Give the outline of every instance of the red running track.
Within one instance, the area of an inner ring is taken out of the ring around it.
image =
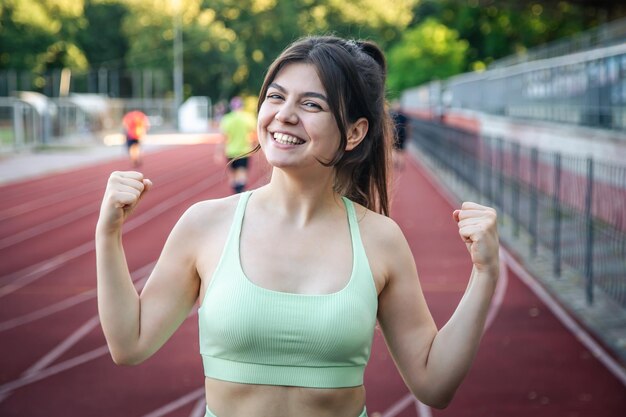
[[[100,201],[108,175],[113,170],[130,169],[126,159],[121,159],[0,187],[0,412],[0,416],[49,417],[74,416],[201,417],[203,413],[203,377],[199,353],[195,311],[158,353],[143,364],[132,368],[115,366],[110,359],[97,318],[93,234]],[[367,406],[370,417],[487,416],[528,417],[621,417],[626,409],[626,389],[623,382],[613,375],[561,322],[514,271],[523,274],[519,269],[506,268],[485,336],[473,368],[449,409],[438,411],[416,404],[408,393],[384,345],[382,337],[377,331],[372,357],[366,372]],[[392,215],[403,229],[411,245],[428,302],[438,324],[443,326],[461,297],[470,271],[469,259],[451,218],[452,206],[432,183],[424,169],[412,162],[397,177]],[[199,200],[228,195],[224,167],[213,164],[211,145],[203,144],[169,148],[146,155],[143,170],[156,185],[125,227],[124,243],[132,276],[140,289],[173,224],[188,206]],[[268,170],[259,159],[252,164],[252,186],[259,186],[268,180]]]

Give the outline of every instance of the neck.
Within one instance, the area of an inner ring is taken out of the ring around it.
[[[274,214],[272,215],[284,216],[300,226],[306,225],[320,216],[328,213],[329,209],[344,208],[339,195],[334,192],[332,170],[330,175],[319,175],[304,177],[291,175],[282,170],[275,168],[272,172],[270,183],[255,192],[260,200],[266,202]]]

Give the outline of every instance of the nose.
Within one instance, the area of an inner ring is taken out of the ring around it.
[[[299,119],[293,107],[290,103],[286,102],[277,110],[274,118],[278,121],[282,123],[289,124],[297,124]]]

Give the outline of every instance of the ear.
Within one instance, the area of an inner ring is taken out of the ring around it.
[[[360,118],[349,127],[347,134],[347,142],[345,150],[350,151],[357,147],[362,141],[365,137],[368,131],[369,126],[369,122],[365,117]]]

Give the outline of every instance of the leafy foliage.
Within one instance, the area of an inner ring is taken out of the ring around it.
[[[388,52],[389,69],[388,82],[391,96],[397,96],[402,90],[436,79],[443,79],[460,72],[464,68],[466,52],[468,48],[468,41],[459,39],[457,32],[447,27],[433,18],[429,18],[424,22],[406,31],[401,41]]]
[[[390,91],[396,94],[405,88],[436,78],[444,78],[459,72],[484,68],[494,60],[572,34],[626,14],[626,8],[608,0],[564,0],[556,2],[541,2],[534,0],[350,0],[1,0],[0,5],[0,71],[10,69],[42,75],[52,70],[67,68],[77,71],[156,70],[163,74],[171,74],[173,65],[173,42],[176,25],[183,31],[185,95],[209,95],[216,101],[234,94],[256,94],[269,64],[287,44],[302,35],[331,33],[347,37],[371,39],[379,43],[388,53]],[[163,89],[172,91],[171,77],[165,76]]]

